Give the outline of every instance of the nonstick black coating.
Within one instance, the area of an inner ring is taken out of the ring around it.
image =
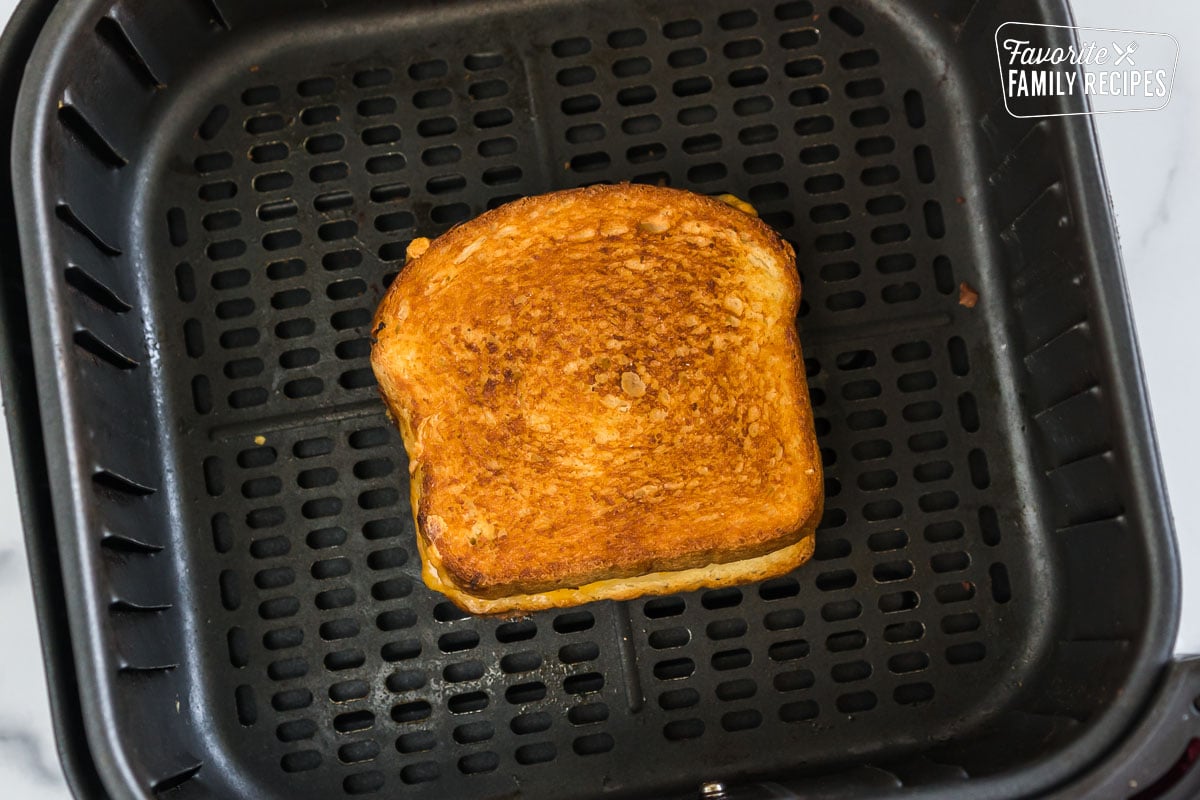
[[[1112,228],[1079,217],[1081,191],[1061,128],[1005,117],[987,62],[989,14],[968,4],[771,3],[525,4],[177,3],[87,3],[56,15],[73,48],[45,54],[44,99],[23,101],[37,127],[25,184],[34,239],[25,260],[46,265],[32,291],[47,308],[46,360],[37,373],[43,397],[60,397],[63,433],[47,446],[71,471],[59,479],[56,512],[77,535],[64,562],[92,588],[69,596],[79,659],[92,666],[83,705],[110,791],[190,797],[557,797],[694,795],[704,782],[796,781],[842,769],[844,790],[877,793],[912,785],[949,793],[970,777],[981,796],[1051,779],[1038,758],[1110,736],[1119,688],[1139,687],[1165,646],[1146,618],[1173,619],[1173,577],[1148,578],[1163,552],[1162,502],[1138,410],[1126,328],[1111,340],[1114,266],[1095,255]],[[825,465],[827,504],[814,561],[787,578],[742,587],[494,620],[469,617],[421,585],[401,440],[386,418],[366,359],[371,315],[413,236],[430,236],[516,196],[621,179],[740,195],[795,244],[805,291],[799,326]],[[1144,591],[1114,591],[1132,573],[1146,578]]]

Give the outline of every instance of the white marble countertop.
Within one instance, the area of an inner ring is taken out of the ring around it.
[[[1179,653],[1200,653],[1200,577],[1200,506],[1189,503],[1191,489],[1200,481],[1195,453],[1200,450],[1200,429],[1193,410],[1200,393],[1200,372],[1184,366],[1197,364],[1193,340],[1200,337],[1200,318],[1195,310],[1200,297],[1200,272],[1193,263],[1195,225],[1200,221],[1200,153],[1195,146],[1200,133],[1200,4],[1179,2],[1142,3],[1134,7],[1118,0],[1073,0],[1077,24],[1096,27],[1127,28],[1172,33],[1179,41],[1181,52],[1173,98],[1165,110],[1147,113],[1102,115],[1097,120],[1106,169],[1117,216],[1127,276],[1169,490],[1175,500],[1174,515],[1185,575],[1184,612],[1177,647]],[[41,664],[25,657],[0,659],[0,786],[5,796],[25,800],[63,800],[69,797],[56,757]],[[9,652],[38,652],[39,643],[6,436],[0,419],[0,638]],[[7,21],[17,0],[0,0],[0,21]]]

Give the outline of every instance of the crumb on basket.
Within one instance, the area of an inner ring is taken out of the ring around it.
[[[256,445],[261,446],[266,443],[266,437],[262,435],[256,435],[253,440]]]
[[[979,292],[966,282],[964,281],[959,284],[959,304],[967,308],[974,308],[977,304],[979,300]]]

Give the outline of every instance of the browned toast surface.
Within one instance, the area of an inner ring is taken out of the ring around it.
[[[794,320],[801,293],[791,247],[763,223],[715,199],[671,189],[619,184],[520,199],[457,227],[423,248],[419,239],[376,314],[371,359],[383,396],[401,427],[410,459],[413,501],[427,581],[473,612],[511,611],[753,579],[787,571],[808,557],[822,505],[821,467]]]

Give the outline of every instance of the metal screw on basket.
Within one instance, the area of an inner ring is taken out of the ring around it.
[[[716,781],[710,781],[701,785],[700,790],[700,797],[704,800],[725,800],[728,796],[726,792],[726,788],[724,784]]]

